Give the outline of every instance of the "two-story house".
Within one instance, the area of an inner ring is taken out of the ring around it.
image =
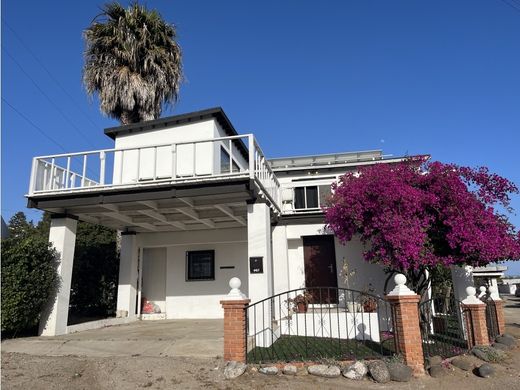
[[[267,159],[253,134],[240,135],[220,107],[105,130],[105,134],[115,141],[112,149],[37,157],[33,161],[28,198],[28,206],[53,213],[49,239],[61,255],[60,273],[62,280],[61,288],[42,321],[40,333],[44,335],[66,334],[77,219],[120,230],[122,234],[117,309],[120,317],[147,318],[142,312],[143,297],[160,309],[151,318],[220,318],[223,314],[219,301],[229,291],[228,281],[235,276],[241,279],[243,292],[254,302],[286,290],[317,286],[344,286],[360,290],[370,286],[381,293],[385,277],[381,268],[362,260],[363,245],[356,240],[342,246],[324,227],[324,219],[321,207],[330,192],[330,185],[346,172],[368,164],[397,162],[404,158],[385,157],[380,150]]]

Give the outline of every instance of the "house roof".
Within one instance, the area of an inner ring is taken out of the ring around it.
[[[132,133],[136,133],[164,128],[170,128],[189,123],[194,123],[199,122],[213,118],[219,123],[228,136],[233,136],[238,135],[238,133],[224,111],[220,106],[211,108],[153,120],[130,124],[128,125],[106,128],[103,133],[114,140],[117,136]],[[241,138],[234,141],[241,152],[244,156],[248,155],[247,147]]]

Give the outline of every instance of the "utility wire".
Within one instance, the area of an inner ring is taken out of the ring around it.
[[[65,115],[61,109],[45,92],[32,77],[27,73],[23,67],[9,52],[2,44],[2,48],[7,55],[18,67],[48,101],[74,129],[94,148],[97,148],[76,125]]]
[[[53,75],[48,69],[30,48],[21,38],[16,32],[8,23],[2,16],[2,21],[6,27],[10,30],[15,37],[20,43],[47,74],[51,79],[67,96],[71,101],[91,124],[96,127],[100,126],[95,123],[85,111],[75,100],[61,84]]]
[[[67,152],[63,146],[58,142],[48,135],[47,136],[46,132],[37,125],[21,112],[16,108],[12,105],[2,96],[2,101],[6,104],[15,112],[22,118],[39,132],[46,138],[53,143],[59,147],[63,152],[67,153]]]
[[[509,6],[515,10],[520,13],[520,3],[519,3],[514,0],[499,0],[503,3]]]
[[[11,104],[2,96],[2,101],[6,104],[15,112],[28,123],[32,126],[46,138],[60,148],[64,153],[68,153],[66,149],[58,142],[46,133],[42,128],[37,125],[25,115],[15,107]],[[95,173],[89,168],[86,169],[91,175],[95,176]],[[73,158],[72,163],[78,166],[82,166],[77,162]]]

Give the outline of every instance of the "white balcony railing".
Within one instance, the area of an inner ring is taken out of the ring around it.
[[[29,189],[29,197],[44,194],[87,192],[103,189],[146,186],[170,183],[211,181],[240,177],[248,177],[256,182],[262,194],[266,196],[276,209],[280,212],[280,185],[261,149],[252,134],[139,147],[111,149],[35,157],[33,161]],[[247,157],[242,154],[238,145],[243,142],[248,146]],[[229,155],[229,162],[221,162],[222,149]]]

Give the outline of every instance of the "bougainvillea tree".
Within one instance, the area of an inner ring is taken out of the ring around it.
[[[357,235],[365,245],[364,257],[366,261],[382,264],[389,273],[401,272],[406,275],[414,288],[421,290],[425,285],[424,271],[440,266],[463,265],[482,266],[491,262],[520,259],[520,235],[508,220],[506,214],[512,211],[510,207],[510,194],[519,192],[511,181],[489,172],[487,168],[471,168],[437,162],[426,162],[424,158],[412,158],[396,164],[377,164],[365,167],[356,172],[347,172],[333,187],[333,194],[324,210],[328,228],[345,244]]]

